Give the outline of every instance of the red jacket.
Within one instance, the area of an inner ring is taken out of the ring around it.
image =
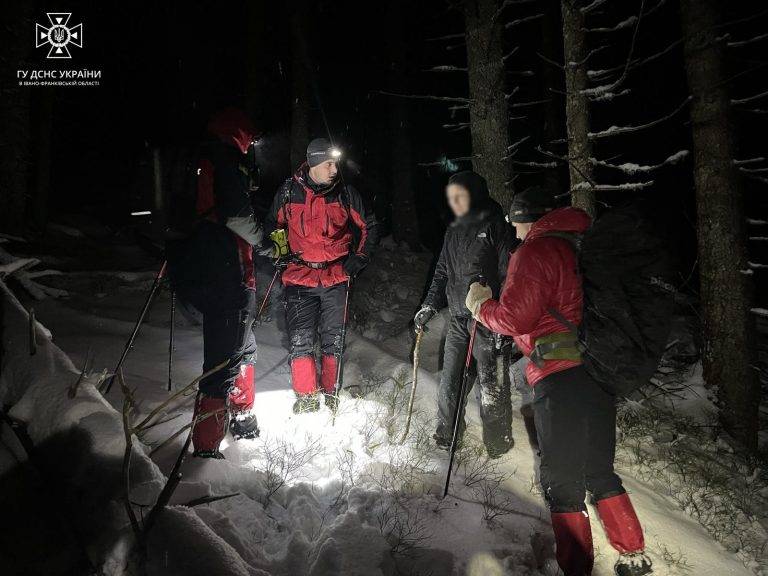
[[[287,228],[288,242],[291,252],[307,263],[325,263],[326,267],[318,269],[299,263],[290,263],[282,274],[283,285],[322,286],[328,287],[347,281],[348,275],[344,272],[342,264],[346,257],[353,253],[369,257],[378,239],[376,221],[372,212],[366,209],[359,193],[355,188],[338,181],[326,186],[313,185],[309,180],[307,164],[304,164],[278,192],[275,198],[266,223],[266,230]]]
[[[582,210],[568,207],[555,210],[535,222],[522,245],[512,255],[509,262],[505,284],[499,301],[489,299],[480,308],[479,321],[494,332],[512,336],[520,349],[526,356],[530,356],[537,338],[554,333],[567,332],[567,328],[549,313],[547,309],[555,309],[571,322],[578,325],[582,316],[582,288],[576,255],[568,240],[546,235],[552,232],[582,233],[591,225],[590,217]],[[526,371],[528,383],[532,386],[547,375],[576,366],[578,362],[567,360],[544,360],[542,369],[530,361]]]

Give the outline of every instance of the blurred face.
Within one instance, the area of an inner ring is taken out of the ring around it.
[[[469,212],[471,199],[468,190],[461,186],[456,184],[449,184],[446,189],[446,195],[448,203],[455,216],[460,217],[465,215]]]
[[[526,236],[527,236],[531,229],[533,224],[532,222],[526,223],[519,223],[515,222],[513,224],[515,228],[517,238],[521,240],[525,240]]]
[[[322,185],[329,184],[337,177],[338,170],[336,162],[332,160],[328,160],[309,169],[309,174],[313,181]]]

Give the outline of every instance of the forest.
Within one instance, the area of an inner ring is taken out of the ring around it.
[[[5,8],[0,81],[0,573],[14,575],[438,576],[768,575],[768,157],[763,132],[768,113],[768,9],[753,0],[392,0],[378,3],[317,0],[135,3],[14,1]]]

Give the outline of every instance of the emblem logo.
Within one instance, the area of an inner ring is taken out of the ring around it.
[[[35,32],[36,44],[36,48],[49,44],[50,48],[46,58],[53,59],[68,59],[72,57],[68,47],[70,44],[82,49],[82,33],[83,27],[81,23],[69,28],[68,23],[71,17],[71,13],[46,13],[50,24],[50,28],[37,23]]]

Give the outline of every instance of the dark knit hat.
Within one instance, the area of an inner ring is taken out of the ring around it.
[[[335,162],[339,159],[340,153],[331,143],[327,138],[315,138],[309,144],[307,150],[307,161],[310,167],[313,167],[330,160]]]
[[[508,221],[511,223],[525,223],[534,222],[547,213],[555,209],[556,205],[555,195],[552,190],[544,186],[536,185],[514,195],[508,214]]]
[[[487,202],[490,195],[487,183],[484,177],[477,173],[472,171],[462,171],[454,174],[449,178],[448,185],[453,184],[458,185],[464,188],[469,192],[470,198],[470,208],[474,210],[483,208]]]

